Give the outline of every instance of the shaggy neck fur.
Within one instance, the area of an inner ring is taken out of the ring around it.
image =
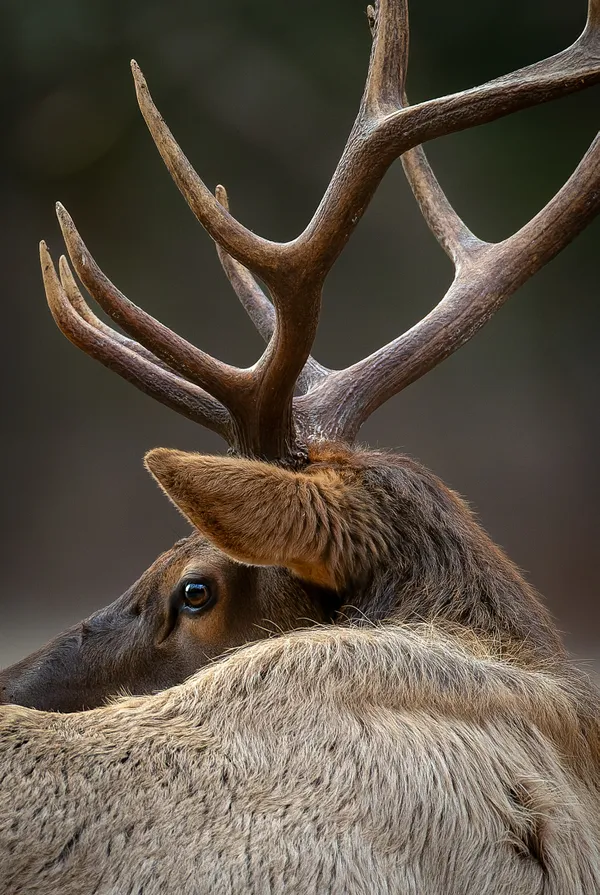
[[[342,593],[341,617],[372,622],[391,620],[398,622],[432,621],[450,628],[459,626],[492,643],[500,654],[527,662],[564,663],[566,653],[549,614],[535,592],[500,548],[495,545],[479,524],[464,500],[445,486],[434,474],[410,458],[370,452],[345,453],[342,459],[338,451],[338,460],[351,465],[359,474],[366,490],[379,509],[377,522],[385,525],[380,532],[380,549],[369,554],[368,548],[359,549],[356,562],[368,575],[354,577]],[[321,449],[314,459],[323,462],[324,457]],[[326,453],[329,464],[334,459]]]

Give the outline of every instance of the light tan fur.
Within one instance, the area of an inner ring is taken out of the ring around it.
[[[133,698],[88,713],[60,716],[9,706],[0,713],[0,739],[3,751],[0,794],[0,890],[6,895],[76,895],[242,893],[401,893],[405,895],[587,895],[600,890],[598,791],[589,770],[594,761],[567,688],[553,674],[516,668],[488,654],[481,643],[476,651],[428,626],[383,626],[372,628],[327,628],[295,633],[248,647],[201,671],[188,682],[156,696]]]

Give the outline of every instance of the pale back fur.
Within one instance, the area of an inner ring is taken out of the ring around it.
[[[585,895],[600,891],[600,818],[593,720],[579,716],[570,683],[550,671],[526,669],[495,658],[480,641],[461,642],[434,626],[317,627],[248,646],[200,671],[184,684],[154,696],[125,699],[93,711],[63,716],[9,705],[0,709],[0,891],[5,895],[145,895],[229,893],[401,893],[405,895]]]

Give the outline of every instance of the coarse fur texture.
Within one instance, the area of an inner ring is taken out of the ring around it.
[[[597,691],[568,661],[548,613],[508,559],[490,542],[463,501],[423,467],[408,458],[325,444],[313,446],[307,468],[296,473],[257,461],[157,450],[146,461],[169,496],[241,571],[250,563],[279,562],[282,585],[309,574],[329,603],[330,622],[235,649],[179,685],[156,695],[125,698],[88,712],[62,715],[9,705],[0,707],[0,890],[4,895],[153,893],[402,893],[406,895],[575,895],[600,891],[600,715]]]
[[[0,890],[6,895],[68,895],[130,893],[192,895],[242,893],[401,893],[405,895],[588,895],[600,889],[597,759],[568,687],[552,673],[522,669],[487,653],[479,641],[463,644],[430,626],[329,627],[294,633],[250,646],[203,670],[184,684],[152,697],[129,698],[88,713],[56,716],[10,705],[0,712],[1,769],[0,774]]]
[[[247,563],[284,566],[300,579],[327,585],[337,595],[338,616],[382,620],[410,621],[443,619],[485,637],[501,638],[505,648],[531,653],[541,659],[559,661],[565,654],[548,612],[508,558],[485,533],[464,501],[426,468],[407,456],[363,450],[340,444],[318,443],[309,449],[309,464],[304,471],[294,472],[258,461],[200,455],[165,449],[151,450],[145,462],[166,492],[202,534],[232,558]]]

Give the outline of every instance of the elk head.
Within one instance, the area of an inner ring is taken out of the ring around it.
[[[596,138],[573,175],[538,215],[505,240],[491,244],[476,237],[454,211],[426,159],[421,144],[600,82],[600,0],[590,0],[587,24],[578,41],[558,55],[475,88],[410,106],[405,94],[408,47],[407,0],[383,0],[367,10],[374,40],[364,93],[355,124],[324,197],[306,229],[290,243],[274,243],[253,234],[229,213],[227,195],[220,185],[213,195],[192,168],[154,105],[139,67],[132,65],[139,104],[154,141],[174,181],[215,244],[225,273],[268,346],[252,369],[237,369],[202,352],[130,302],[102,273],[62,205],[56,209],[71,262],[83,286],[127,336],[100,321],[87,304],[63,256],[57,273],[44,242],[40,249],[47,300],[58,327],[73,343],[159,401],[223,436],[235,456],[212,458],[161,449],[147,455],[148,469],[199,532],[165,553],[122,598],[1,675],[4,698],[46,708],[71,709],[95,705],[122,687],[140,693],[174,684],[225,650],[276,629],[357,616],[369,619],[438,617],[529,648],[546,659],[561,651],[551,623],[517,572],[477,526],[465,505],[431,474],[405,457],[384,457],[351,449],[361,425],[375,409],[463,345],[516,289],[567,245],[600,211],[600,137]],[[318,321],[323,283],[390,164],[399,157],[425,220],[456,268],[452,286],[433,310],[403,335],[345,370],[328,370],[310,356]]]

